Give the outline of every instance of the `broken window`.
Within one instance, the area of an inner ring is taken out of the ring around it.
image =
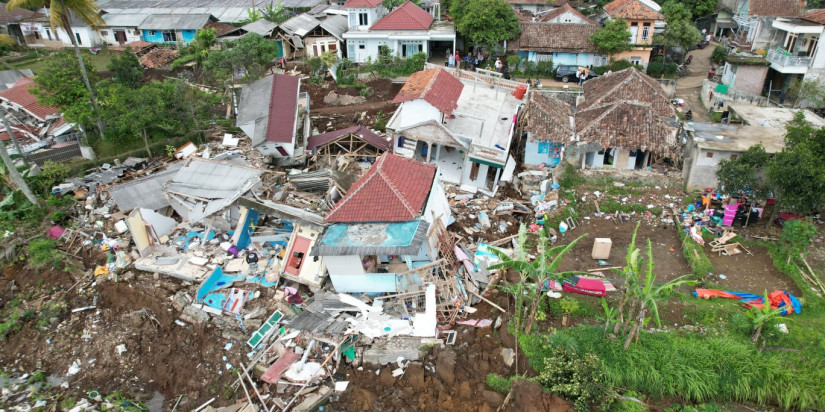
[[[166,42],[175,42],[177,41],[176,34],[174,31],[167,31],[169,32],[164,32],[162,33],[163,41]]]

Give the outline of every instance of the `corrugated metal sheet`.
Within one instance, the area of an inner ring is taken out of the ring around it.
[[[137,27],[145,21],[149,17],[144,14],[125,14],[104,14],[102,17],[108,27]]]
[[[114,200],[122,212],[128,212],[136,208],[143,208],[157,210],[170,205],[169,203],[163,196],[162,188],[178,171],[183,166],[183,162],[177,162],[172,164],[164,171],[141,179],[139,179],[110,188],[108,192]]]
[[[9,88],[15,84],[21,77],[20,73],[15,70],[2,70],[0,73],[0,91],[5,90]],[[34,73],[29,69],[21,69],[20,72],[26,77],[34,77]]]
[[[241,26],[241,29],[251,33],[255,33],[263,36],[267,36],[271,34],[278,26],[277,24],[263,19],[261,19],[254,22]]]
[[[321,23],[321,27],[332,35],[339,39],[339,40],[343,40],[342,34],[348,30],[348,26],[347,17],[340,15],[333,15],[324,19]]]
[[[250,181],[259,180],[262,171],[260,170],[228,163],[212,161],[199,158],[191,158],[175,175],[172,180],[167,183],[163,190],[187,196],[205,199],[225,199],[237,194],[240,188]]]
[[[263,9],[270,5],[274,7],[278,6],[279,0],[264,0],[260,2],[251,3],[247,0],[148,0],[118,0],[107,1],[97,2],[101,9],[110,14],[136,14],[147,15],[190,14],[210,14],[222,22],[238,22],[248,19],[248,9],[252,7]],[[281,5],[286,8],[295,8],[308,9],[325,2],[323,0],[282,0]]]
[[[295,35],[303,37],[321,24],[319,20],[305,13],[294,16],[279,25],[279,28],[291,36]]]
[[[155,14],[150,16],[138,26],[142,30],[196,30],[201,28],[212,19],[211,14],[171,14],[165,15]]]

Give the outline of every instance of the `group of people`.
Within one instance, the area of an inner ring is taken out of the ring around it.
[[[576,77],[578,80],[578,85],[580,86],[584,84],[582,83],[586,80],[589,75],[589,68],[579,67],[576,73]]]
[[[472,68],[476,68],[483,64],[483,63],[486,58],[486,51],[482,49],[463,56],[463,60],[459,50],[452,51],[449,48],[446,53],[446,63],[448,67],[455,67],[461,69],[462,67],[466,69]]]

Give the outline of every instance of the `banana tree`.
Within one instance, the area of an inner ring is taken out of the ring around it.
[[[550,280],[560,281],[572,275],[584,273],[579,271],[557,272],[563,256],[570,252],[577,242],[588,234],[582,235],[568,244],[550,247],[548,239],[544,232],[540,230],[539,255],[533,262],[529,261],[524,250],[524,243],[521,235],[526,232],[522,224],[519,237],[520,244],[514,259],[499,251],[493,251],[503,262],[490,266],[489,270],[509,269],[519,273],[519,284],[527,280],[535,281],[535,288],[533,294],[533,299],[525,330],[525,333],[530,334],[539,304],[543,298],[542,288],[545,283]],[[519,300],[523,298],[523,290],[522,289],[517,297],[517,325],[520,324],[521,312],[522,308]]]
[[[633,338],[637,337],[649,311],[657,326],[661,326],[658,308],[658,302],[682,285],[691,285],[697,282],[693,280],[688,280],[690,275],[685,275],[662,284],[655,284],[656,278],[652,253],[652,245],[648,238],[646,247],[647,255],[644,282],[637,285],[634,292],[639,309],[634,323],[624,343],[624,350],[628,349]]]
[[[747,314],[748,317],[751,321],[751,323],[754,328],[754,332],[752,336],[752,342],[755,346],[761,337],[764,326],[771,324],[777,319],[781,317],[782,309],[778,308],[774,309],[771,306],[767,291],[764,291],[763,304],[761,307],[751,306]],[[764,346],[765,342],[763,338],[762,348]]]
[[[621,269],[614,269],[614,273],[618,274],[624,278],[624,283],[622,287],[622,293],[618,307],[616,317],[617,320],[614,326],[613,335],[618,336],[621,326],[625,325],[624,333],[633,315],[634,308],[631,306],[626,318],[624,316],[624,309],[629,300],[629,296],[638,284],[639,279],[638,276],[642,269],[642,261],[640,258],[640,251],[636,246],[636,238],[638,229],[641,222],[638,222],[634,229],[626,255],[626,266]]]

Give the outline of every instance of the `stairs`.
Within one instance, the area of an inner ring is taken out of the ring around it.
[[[418,141],[408,138],[404,138],[402,142],[402,147],[395,146],[393,151],[394,153],[405,157],[412,158],[414,157],[415,149]]]

